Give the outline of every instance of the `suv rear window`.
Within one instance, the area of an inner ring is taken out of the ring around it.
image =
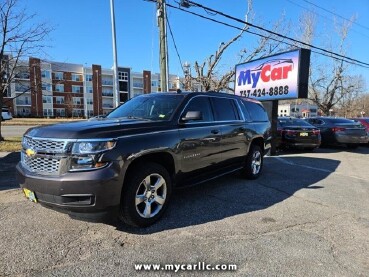
[[[267,121],[269,120],[267,114],[265,110],[260,104],[248,101],[242,101],[249,113],[251,117],[252,121]]]
[[[215,97],[211,97],[214,108],[215,116],[217,121],[225,121],[238,120],[238,114],[236,110],[235,104],[233,99],[221,98]]]

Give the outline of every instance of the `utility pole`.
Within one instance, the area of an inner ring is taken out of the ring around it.
[[[160,81],[161,91],[165,91],[164,92],[168,91],[168,59],[167,48],[166,25],[166,7],[165,0],[158,0],[157,3],[157,15],[159,31],[159,38],[160,58],[160,62],[159,60],[160,68]]]

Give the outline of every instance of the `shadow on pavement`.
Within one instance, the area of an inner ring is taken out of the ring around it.
[[[264,171],[260,178],[252,181],[243,179],[238,174],[230,175],[193,187],[178,189],[173,192],[171,202],[163,218],[154,225],[144,229],[132,228],[111,218],[97,219],[97,221],[112,225],[121,231],[138,234],[150,234],[167,230],[202,224],[246,213],[265,209],[285,200],[301,189],[311,189],[318,190],[324,188],[316,184],[334,172],[339,165],[340,161],[329,159],[295,156],[285,156],[283,157],[266,157],[264,161]],[[19,187],[15,177],[15,167],[20,159],[20,152],[14,152],[0,158],[0,191]],[[92,219],[84,218],[88,221],[96,221]],[[83,221],[83,216],[76,218]]]
[[[15,168],[17,164],[20,160],[20,152],[12,152],[3,157],[0,157],[0,191],[10,189],[19,188],[19,186],[16,180],[15,175]]]
[[[364,145],[360,146],[359,147],[355,149],[351,149],[347,147],[344,145],[338,145],[322,146],[312,151],[312,150],[308,151],[303,149],[292,149],[294,148],[288,149],[278,150],[277,155],[291,155],[305,153],[334,153],[341,152],[354,153],[361,154],[366,155],[364,154],[369,154],[369,143],[368,146]]]
[[[334,172],[340,163],[340,161],[328,159],[301,157],[287,157],[286,160],[280,158],[266,157],[264,165],[264,171],[261,177],[257,180],[252,181],[244,179],[237,175],[230,175],[198,186],[174,191],[170,204],[166,213],[161,220],[152,226],[144,229],[132,228],[127,226],[122,223],[114,223],[117,229],[128,233],[145,234],[150,234],[170,229],[182,228],[188,226],[197,225],[219,220],[241,214],[265,209],[285,200],[291,196],[297,191],[303,189],[320,189],[323,187],[316,184]]]

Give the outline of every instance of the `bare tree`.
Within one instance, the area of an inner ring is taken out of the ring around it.
[[[23,58],[37,54],[47,46],[43,43],[52,29],[51,27],[44,23],[35,23],[36,14],[29,15],[24,8],[19,7],[19,0],[3,0],[0,4],[1,31],[0,62],[0,107],[3,107],[3,100],[5,96],[10,96],[8,93],[10,84],[16,81],[16,75],[19,71],[20,63]],[[1,133],[1,120],[0,123],[0,141],[4,140]]]
[[[350,75],[350,65],[341,60],[331,56],[320,64],[316,63],[311,67],[309,87],[309,99],[313,101],[323,113],[323,114],[328,115],[333,108],[338,109],[340,105],[344,105],[346,111],[350,111],[352,108],[348,106],[354,103],[353,99],[357,98],[364,89],[365,86],[362,77]],[[346,41],[348,33],[354,18],[350,22],[343,24],[341,28],[336,28],[339,39],[337,47],[329,46],[325,47],[331,51],[335,51],[342,55],[346,55]],[[306,21],[303,25],[309,24]],[[328,38],[332,39],[331,34]]]
[[[194,84],[199,86],[198,90],[203,91],[214,91],[229,90],[233,91],[233,87],[231,85],[234,81],[235,72],[234,65],[228,70],[224,72],[218,71],[218,67],[226,50],[233,44],[241,38],[244,34],[249,32],[250,27],[247,23],[251,23],[253,21],[252,0],[248,0],[248,9],[245,17],[247,22],[243,27],[238,34],[226,42],[221,42],[217,50],[202,62],[194,61],[194,75],[190,71],[190,75],[186,77],[186,87],[190,87],[191,90],[194,90]],[[281,44],[282,40],[274,35],[269,33],[259,33],[259,39],[257,43],[257,46],[251,49],[245,48],[239,51],[238,63],[242,63],[250,61],[257,58],[261,58],[275,53],[282,48]],[[280,19],[273,27],[273,31],[277,33],[283,28],[282,26],[285,21]],[[192,85],[188,86],[189,80]],[[256,34],[252,34],[249,36],[253,36]]]

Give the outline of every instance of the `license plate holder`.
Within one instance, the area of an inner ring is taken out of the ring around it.
[[[35,203],[37,203],[38,202],[36,196],[34,192],[25,188],[23,188],[23,192],[26,198],[31,201]]]

